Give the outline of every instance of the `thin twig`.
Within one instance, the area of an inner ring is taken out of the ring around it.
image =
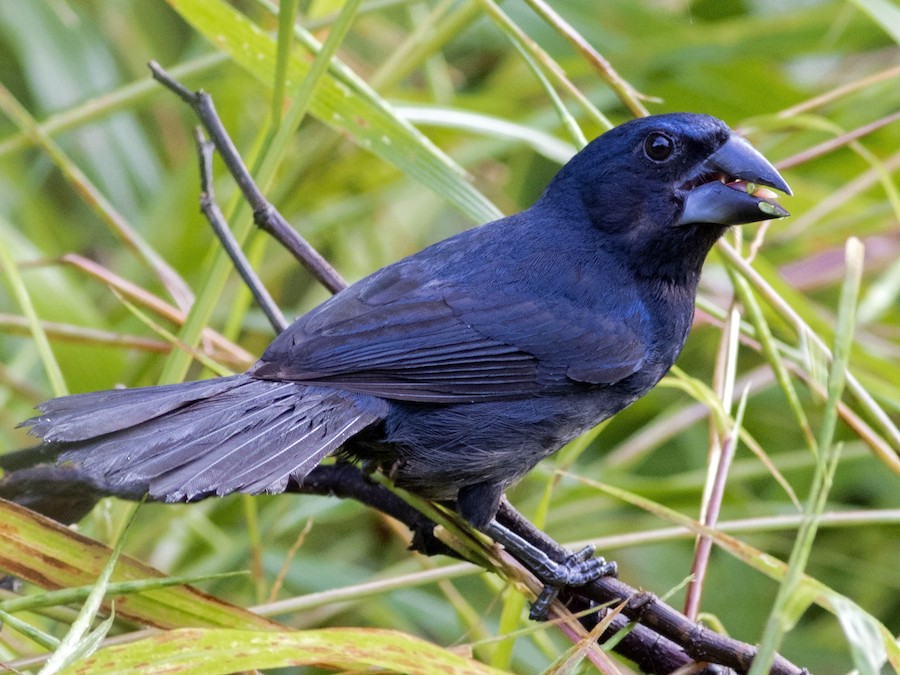
[[[201,210],[232,262],[237,271],[253,295],[257,303],[265,314],[276,333],[281,333],[288,325],[285,317],[255,273],[227,224],[224,215],[216,202],[213,183],[212,161],[214,145],[205,138],[201,129],[197,128],[195,132],[200,169],[201,194],[200,199]]]
[[[699,521],[710,529],[714,529],[717,523],[725,490],[736,448],[739,441],[743,413],[750,387],[745,387],[737,415],[732,415],[740,340],[741,314],[734,299],[728,317],[723,328],[715,367],[713,384],[715,393],[725,413],[733,422],[724,427],[717,421],[716,416],[710,416],[710,445],[707,474],[702,497]],[[695,622],[699,613],[704,585],[713,543],[711,538],[701,533],[697,536],[690,578],[686,592],[684,614]],[[739,230],[734,234],[739,244],[742,235]]]
[[[171,77],[154,60],[149,65],[154,78],[177,95],[193,109],[254,213],[254,221],[256,225],[270,234],[331,292],[337,292],[347,285],[338,273],[302,236],[298,234],[265,198],[257,187],[217,114],[211,97],[203,91],[191,92]]]

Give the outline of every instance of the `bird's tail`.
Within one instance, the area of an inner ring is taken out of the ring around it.
[[[326,388],[238,375],[182,384],[81,394],[49,400],[39,406],[40,415],[22,424],[31,427],[30,433],[43,439],[43,451],[58,454],[61,461],[71,463],[96,486],[118,495],[150,494],[152,498],[178,502],[237,491],[251,493],[284,491],[290,477],[300,481],[322,460],[352,436],[385,416],[385,401]]]

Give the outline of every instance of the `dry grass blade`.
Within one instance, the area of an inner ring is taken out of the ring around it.
[[[826,141],[790,157],[777,161],[776,166],[781,170],[786,170],[827,154],[847,145],[888,125],[900,119],[900,111],[877,120],[858,128],[840,135],[833,139]]]
[[[60,258],[59,262],[77,269],[108,286],[139,305],[146,307],[159,316],[177,325],[183,325],[187,318],[187,314],[133,283],[117,275],[107,268],[91,260],[76,254],[66,254]],[[255,359],[251,354],[210,328],[205,328],[202,334],[204,348],[208,348],[210,357],[236,369],[247,368]]]

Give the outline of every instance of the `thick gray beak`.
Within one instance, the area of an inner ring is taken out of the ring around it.
[[[793,194],[787,184],[774,167],[754,148],[745,139],[732,134],[729,140],[703,162],[681,188],[684,195],[684,209],[678,221],[679,225],[707,223],[727,226],[747,223],[788,216],[788,212],[774,200],[775,194],[765,188],[773,188],[789,195]]]

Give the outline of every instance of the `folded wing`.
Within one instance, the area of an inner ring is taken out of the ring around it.
[[[600,315],[587,317],[565,299],[529,296],[517,298],[508,288],[477,289],[455,280],[453,284],[426,278],[426,271],[416,260],[406,260],[352,286],[297,321],[272,343],[251,373],[260,378],[321,384],[389,399],[433,403],[453,403],[512,400],[563,393],[577,386],[613,384],[639,369],[645,358],[645,347],[627,320],[611,320]]]

